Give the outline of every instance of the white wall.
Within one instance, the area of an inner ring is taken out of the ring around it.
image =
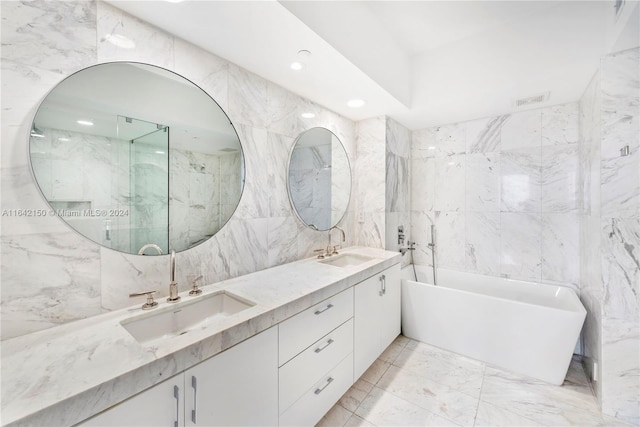
[[[640,345],[640,109],[640,47],[605,56],[602,60],[600,68],[581,100],[581,128],[584,139],[580,152],[584,214],[581,219],[581,274],[582,300],[588,311],[584,334],[587,371],[592,371],[594,362],[598,363],[596,390],[604,412],[637,424],[640,420]],[[630,155],[622,156],[619,149],[629,145]]]

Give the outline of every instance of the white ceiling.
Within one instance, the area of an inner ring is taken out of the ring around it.
[[[601,56],[611,49],[635,8],[632,20],[637,21],[640,8],[636,2],[627,2],[620,18],[616,21],[612,1],[258,1],[187,1],[183,2],[108,0],[111,4],[326,107],[355,120],[386,114],[412,129],[514,112],[513,99],[549,91],[550,99],[536,107],[578,100],[595,72]],[[294,72],[289,67],[301,48],[313,52],[302,71]],[[367,103],[360,109],[347,108],[346,100],[362,97]]]

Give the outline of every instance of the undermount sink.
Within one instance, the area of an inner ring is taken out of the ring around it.
[[[340,267],[350,267],[359,265],[366,262],[374,259],[374,258],[362,255],[354,254],[342,254],[331,258],[320,261],[319,262],[330,265]]]
[[[159,340],[186,334],[192,331],[204,329],[229,316],[254,306],[254,303],[231,293],[227,291],[221,291],[173,306],[165,307],[156,312],[152,311],[121,322],[122,326],[140,343],[148,343]]]

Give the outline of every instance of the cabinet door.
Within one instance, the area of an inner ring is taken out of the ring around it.
[[[400,268],[398,264],[362,282],[355,286],[354,302],[354,380],[357,380],[386,348],[400,333]]]
[[[185,371],[185,422],[187,426],[228,426],[249,425],[258,426],[278,425],[278,358],[277,327],[273,327]]]
[[[184,375],[180,374],[172,378],[154,386],[77,425],[82,427],[105,426],[159,426],[176,427],[184,425],[183,380]]]

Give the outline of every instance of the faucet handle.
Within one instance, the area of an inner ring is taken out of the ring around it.
[[[322,252],[325,252],[325,249],[318,249],[314,250],[314,253],[318,253],[317,258],[320,259],[324,259],[325,257],[324,253]]]
[[[201,275],[194,277],[196,275],[189,275],[189,280],[193,288],[189,291],[189,295],[194,296],[198,295],[202,293],[202,291],[197,283],[198,281],[203,279],[203,276]]]
[[[147,297],[147,301],[143,304],[141,308],[144,310],[149,310],[154,308],[158,306],[158,302],[154,301],[153,295],[158,291],[153,290],[149,290],[151,291],[147,291],[134,293],[129,294],[129,298],[134,297],[146,295]]]
[[[341,245],[334,245],[333,248],[332,254],[335,255],[339,254],[338,249],[341,249]]]

